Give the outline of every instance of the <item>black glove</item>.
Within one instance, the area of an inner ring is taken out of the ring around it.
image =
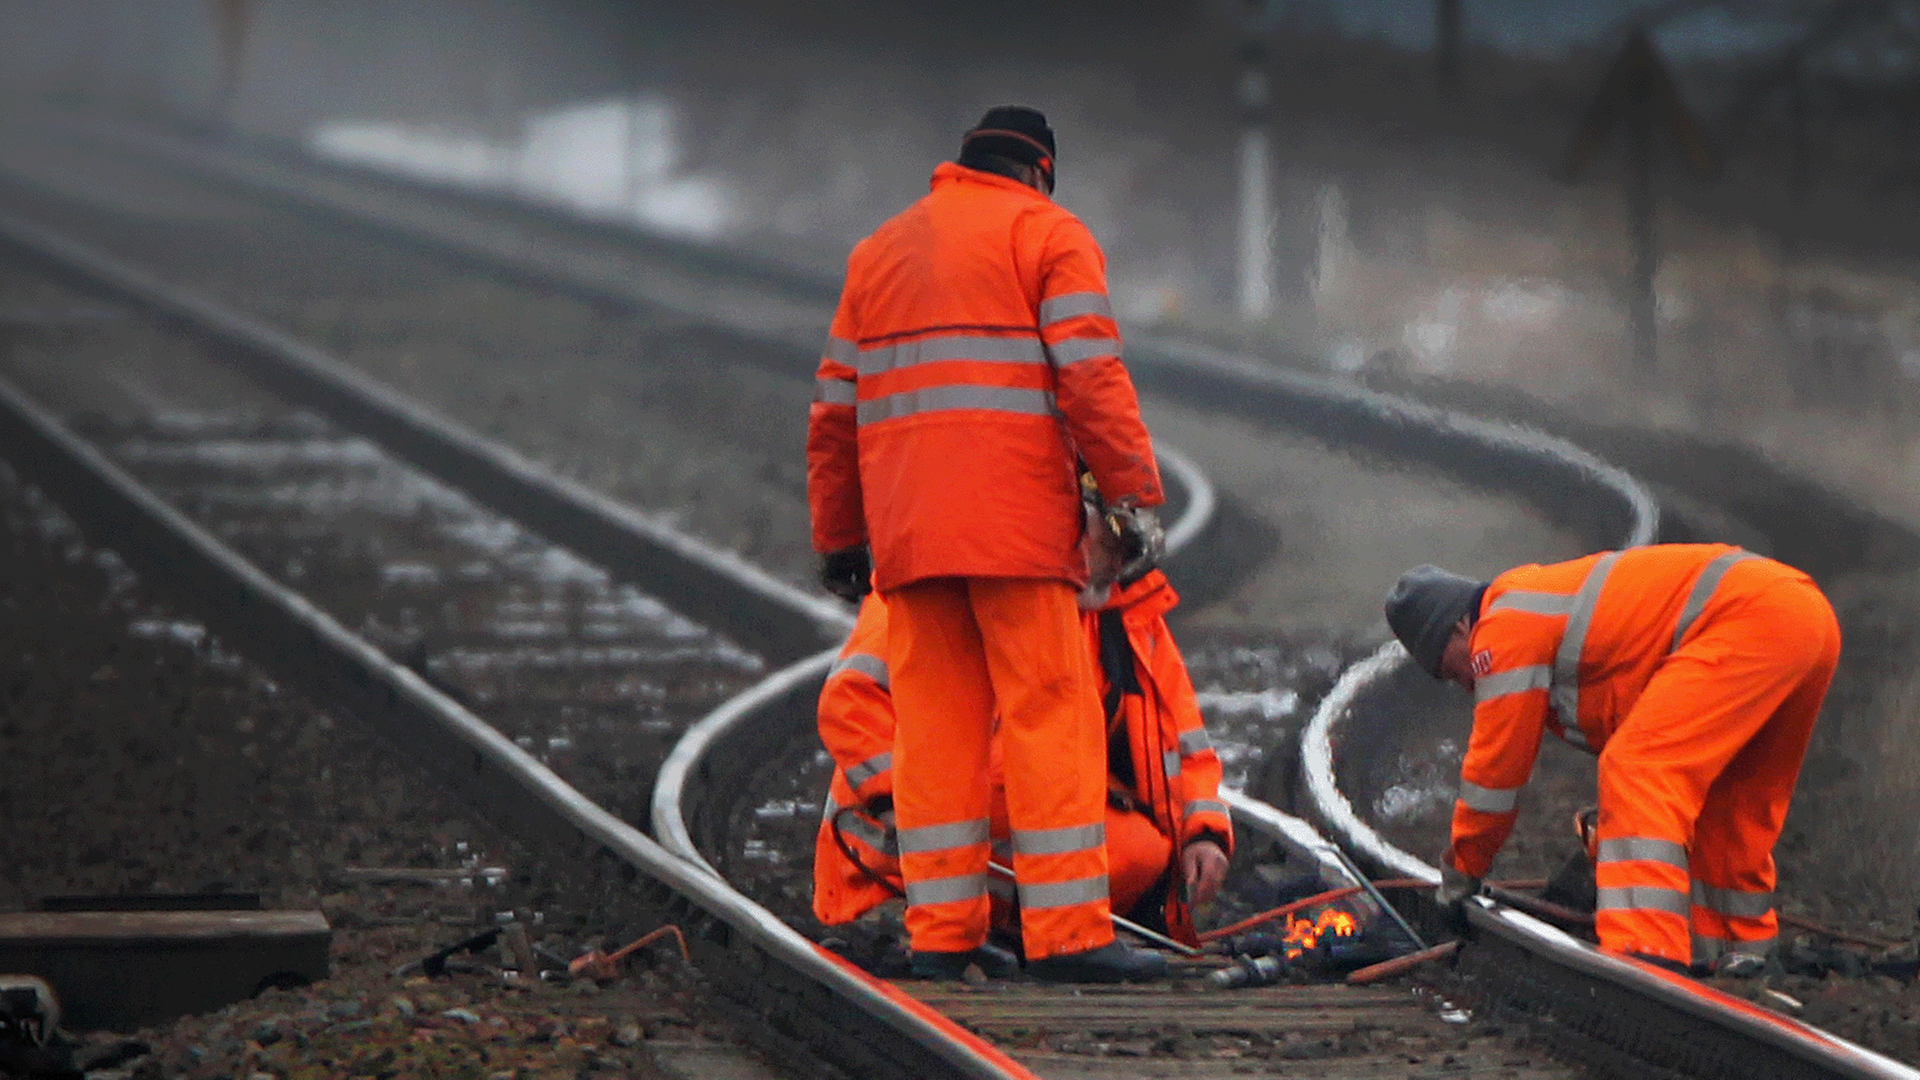
[[[1456,934],[1465,934],[1467,927],[1465,904],[1469,898],[1478,894],[1482,886],[1482,879],[1467,874],[1452,867],[1450,850],[1441,860],[1441,881],[1435,892],[1435,901],[1440,908],[1443,918]]]
[[[1119,538],[1121,563],[1118,578],[1122,584],[1131,584],[1158,565],[1165,553],[1165,535],[1155,510],[1123,505],[1108,509],[1108,519]]]
[[[872,566],[870,552],[864,544],[827,553],[821,559],[820,580],[825,590],[850,603],[859,603],[871,590]]]

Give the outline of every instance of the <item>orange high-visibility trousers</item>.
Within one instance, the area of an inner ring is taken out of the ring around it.
[[[1728,948],[1765,953],[1778,933],[1771,899],[1776,880],[1772,855],[1818,712],[1838,660],[1841,639],[1832,607],[1804,574],[1768,560],[1750,560],[1731,568],[1686,641],[1661,664],[1600,755],[1596,877],[1599,893],[1596,927],[1602,947],[1685,963],[1709,961]]]
[[[1074,587],[1059,580],[1002,578],[930,578],[888,590],[890,673],[897,724],[894,749],[894,804],[908,905],[906,922],[911,948],[921,951],[962,951],[983,943],[990,922],[987,882],[992,781],[988,760],[997,715],[1024,944],[1029,960],[1101,947],[1114,939],[1109,916],[1104,817],[1106,782],[1104,726],[1093,665],[1081,626]]]

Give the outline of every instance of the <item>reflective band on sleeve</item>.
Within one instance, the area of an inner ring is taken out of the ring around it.
[[[862,377],[919,365],[947,361],[966,361],[1039,364],[1046,363],[1046,353],[1038,337],[963,336],[944,336],[865,349],[860,351],[857,366]]]
[[[892,765],[890,752],[883,752],[845,770],[846,779],[850,785],[857,789],[873,778],[890,770]]]
[[[1059,883],[1043,884],[1018,883],[1018,893],[1022,908],[1028,911],[1065,907],[1108,899],[1109,892],[1108,877],[1103,874],[1097,876]]]
[[[1493,788],[1483,787],[1462,779],[1459,784],[1459,801],[1471,809],[1488,813],[1508,813],[1515,809],[1520,788]]]
[[[1705,566],[1691,589],[1678,619],[1670,647],[1670,651],[1678,649],[1682,640],[1711,598],[1728,569],[1737,562],[1759,557],[1745,550],[1736,549],[1718,556]]]
[[[1554,672],[1546,665],[1529,665],[1476,677],[1474,687],[1475,704],[1482,703],[1513,694],[1536,690],[1550,689]]]
[[[1013,849],[1016,855],[1056,855],[1097,849],[1105,844],[1104,822],[1080,826],[1073,826],[1042,830],[1014,830],[1012,834]]]
[[[857,388],[852,380],[825,378],[816,379],[814,401],[825,404],[836,405],[854,405],[857,401]]]
[[[851,671],[867,675],[883,688],[889,685],[889,670],[885,661],[879,657],[864,653],[850,653],[836,660],[830,669],[827,678],[830,679],[844,672]]]
[[[1177,751],[1164,751],[1163,756],[1163,772],[1168,779],[1181,775],[1182,769],[1182,755]]]
[[[872,849],[893,857],[898,857],[898,843],[894,832],[876,823],[871,819],[860,813],[849,813],[838,817],[839,832],[856,839]]]
[[[1509,590],[1491,602],[1488,611],[1511,610],[1534,614],[1556,616],[1569,614],[1574,599],[1574,595],[1526,590]]]
[[[1576,593],[1555,659],[1551,692],[1552,703],[1562,725],[1564,737],[1572,742],[1572,733],[1579,730],[1579,667],[1587,634],[1606,580],[1620,552],[1608,552],[1597,560]],[[1583,733],[1579,744],[1584,748],[1586,743]]]
[[[860,351],[856,343],[848,339],[830,336],[823,351],[824,359],[857,368]]]
[[[1601,887],[1597,892],[1597,911],[1647,910],[1660,911],[1685,919],[1691,914],[1687,895],[1678,890],[1654,886]]]
[[[1183,807],[1183,814],[1189,816],[1200,813],[1216,813],[1226,816],[1229,811],[1224,801],[1204,799],[1189,800]]]
[[[989,822],[987,817],[973,820],[901,830],[900,835],[901,850],[905,853],[914,854],[987,843],[989,835]]]
[[[1184,754],[1194,754],[1205,750],[1212,749],[1213,745],[1208,731],[1204,728],[1194,728],[1180,733],[1178,740],[1180,752]]]
[[[1043,327],[1066,319],[1084,315],[1099,315],[1111,318],[1111,307],[1107,293],[1087,291],[1059,295],[1043,300],[1039,306],[1039,322]]]
[[[830,820],[840,807],[831,794],[830,792],[823,801],[822,816],[823,820]]]
[[[1090,359],[1109,356],[1116,357],[1120,354],[1120,341],[1110,338],[1069,338],[1048,347],[1048,355],[1056,367],[1064,367]]]
[[[986,895],[987,875],[983,872],[915,881],[909,879],[905,884],[906,900],[909,905],[918,905],[976,900]]]
[[[953,410],[983,410],[1042,416],[1055,415],[1054,394],[1050,391],[1022,388],[969,385],[950,385],[902,392],[857,403],[857,422],[861,424],[875,423],[906,416]]]
[[[1597,846],[1597,862],[1608,863],[1627,861],[1653,861],[1673,866],[1684,871],[1690,867],[1685,847],[1676,841],[1654,837],[1631,836],[1602,839]]]
[[[1747,892],[1714,887],[1695,880],[1692,885],[1692,899],[1695,904],[1727,917],[1758,919],[1764,917],[1773,909],[1772,892]]]

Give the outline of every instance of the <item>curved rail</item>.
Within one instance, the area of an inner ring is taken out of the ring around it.
[[[798,1023],[783,1033],[802,1049],[827,1051],[844,1065],[869,1075],[1026,1075],[990,1047],[949,1041],[938,1046],[914,1038],[944,1023],[848,968],[826,981],[801,979],[787,962],[812,946],[711,891],[715,879],[634,833],[628,836],[543,784],[538,762],[513,763],[511,745],[499,748],[417,699],[432,692],[406,672],[343,673],[355,651],[344,647],[344,655],[283,657],[289,665],[395,734],[434,748],[421,759],[444,772],[451,788],[559,841],[554,850],[575,855],[590,879],[686,920],[689,903],[709,922],[697,939],[725,989],[743,1004]],[[1481,484],[1522,493],[1570,524],[1611,530],[1623,515],[1637,524],[1657,521],[1655,504],[1632,479],[1576,448],[1518,428],[1477,421],[1189,344],[1134,337],[1135,379],[1227,410],[1252,411],[1338,442],[1355,442],[1425,459]],[[1510,945],[1519,962],[1553,969],[1535,981],[1566,996],[1569,970],[1589,980],[1574,987],[1567,1008],[1619,994],[1619,1013],[1657,1003],[1688,1020],[1674,1041],[1685,1043],[1676,1059],[1704,1065],[1698,1075],[1917,1077],[1916,1072],[1814,1029],[1764,1013],[1690,986],[1668,988],[1683,997],[1663,1002],[1647,971],[1606,958],[1513,912],[1483,903],[1472,916],[1487,942]],[[1301,822],[1241,797],[1236,814],[1311,855],[1340,856]],[[804,654],[845,623],[822,610],[823,601],[798,593],[811,611],[781,640],[770,656]],[[185,324],[203,314],[140,295],[142,281],[75,267],[72,251],[47,257]],[[263,606],[251,596],[209,624],[236,637],[247,637]],[[292,639],[311,652],[314,633],[299,614],[302,601],[293,597],[278,606],[296,629],[255,637],[266,643]],[[273,334],[231,324],[214,335],[245,352],[275,352]],[[282,376],[321,397],[346,391],[305,371]],[[233,598],[209,578],[194,599],[196,609]],[[695,557],[695,576],[704,581],[744,580]],[[1385,649],[1363,666],[1378,674],[1400,659]],[[104,513],[108,535],[125,534],[122,511]],[[884,1018],[880,1028],[845,1023],[852,1015]],[[753,603],[786,607],[759,589]],[[150,537],[156,551],[169,549],[163,532]],[[1543,440],[1571,453],[1540,452]],[[413,460],[438,476],[445,467]],[[31,248],[36,237],[8,237]],[[328,409],[345,427],[362,428]],[[778,697],[792,698],[797,678]],[[652,864],[663,857],[679,870]]]

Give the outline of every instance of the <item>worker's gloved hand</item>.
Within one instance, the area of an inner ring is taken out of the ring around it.
[[[1165,554],[1165,534],[1156,512],[1151,509],[1122,504],[1109,508],[1106,515],[1119,538],[1121,564],[1117,579],[1123,584],[1130,584],[1157,566]]]
[[[870,552],[864,544],[828,552],[821,559],[820,580],[824,588],[834,595],[851,603],[859,603],[871,589],[872,566]]]
[[[1441,859],[1441,881],[1436,890],[1435,899],[1448,923],[1458,932],[1464,933],[1466,926],[1465,901],[1480,891],[1483,880],[1453,868],[1450,849]]]

